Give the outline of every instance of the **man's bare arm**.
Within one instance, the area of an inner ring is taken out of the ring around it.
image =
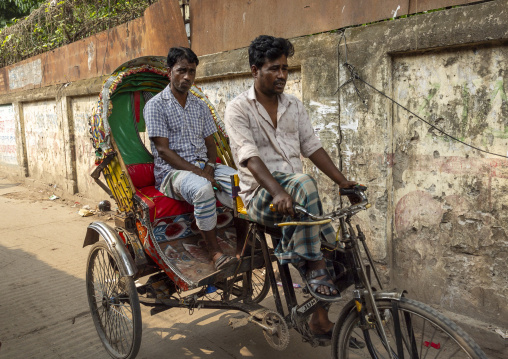
[[[246,166],[259,184],[271,194],[273,198],[272,202],[277,212],[287,215],[294,216],[293,205],[293,201],[291,197],[275,179],[270,172],[262,160],[259,157],[255,156],[246,160]]]
[[[195,174],[205,178],[213,184],[215,181],[212,174],[212,176],[198,167],[192,164],[185,160],[181,157],[174,151],[169,148],[169,142],[168,138],[162,137],[151,137],[158,152],[160,157],[174,168],[180,170],[184,170],[192,172]]]
[[[309,158],[318,168],[337,184],[342,188],[348,188],[353,186],[357,183],[353,181],[348,181],[345,177],[335,165],[327,153],[323,148],[320,148],[314,152]]]
[[[207,148],[207,154],[208,160],[211,164],[216,162],[217,154],[217,148],[212,134],[204,139],[206,148]]]
[[[207,154],[208,162],[214,164],[216,163],[217,153],[217,148],[212,134],[204,139],[206,148],[207,148]],[[212,178],[212,180],[213,178],[212,185],[222,191],[222,189],[220,185],[215,181],[214,176],[214,168],[209,165],[205,165],[204,170],[204,172],[208,175],[207,179]]]

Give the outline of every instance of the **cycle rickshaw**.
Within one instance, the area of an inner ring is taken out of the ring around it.
[[[241,258],[237,265],[216,271],[208,259],[206,248],[193,219],[193,209],[189,204],[166,197],[154,188],[153,158],[147,149],[143,111],[145,103],[169,83],[164,57],[142,57],[123,64],[105,81],[96,106],[90,119],[90,131],[96,154],[96,167],[91,176],[116,202],[115,229],[103,222],[93,222],[88,226],[84,246],[92,245],[86,267],[86,289],[92,317],[99,336],[107,352],[114,358],[134,358],[139,351],[142,330],[140,304],[151,306],[151,315],[176,307],[238,310],[247,314],[247,321],[260,327],[269,345],[278,350],[284,350],[289,343],[290,329],[294,329],[312,346],[331,345],[332,358],[486,358],[481,349],[468,335],[452,322],[427,305],[405,298],[404,291],[384,290],[375,269],[361,227],[351,225],[351,217],[370,206],[363,186],[341,191],[341,195],[356,195],[360,202],[318,217],[296,205],[295,210],[302,216],[297,224],[316,225],[335,220],[339,227],[336,244],[322,243],[333,266],[337,285],[341,292],[352,286],[353,299],[345,305],[335,323],[331,339],[327,342],[315,337],[309,329],[308,318],[317,306],[325,304],[319,299],[311,296],[302,303],[298,303],[288,265],[279,265],[272,253],[281,235],[279,230],[264,227],[250,221],[237,192],[238,178],[232,178],[235,207],[233,211],[218,205],[218,243],[226,254],[235,255],[237,232],[232,218],[237,217],[249,222]],[[234,167],[223,125],[213,105],[199,88],[192,86],[191,94],[206,102],[217,125],[216,142],[219,160]],[[272,311],[260,304],[271,289],[276,310]],[[275,277],[274,266],[278,269],[286,302],[284,307]],[[135,280],[149,277],[143,285],[136,285]],[[271,234],[272,247],[268,246],[265,234]],[[371,280],[371,270],[377,282]]]

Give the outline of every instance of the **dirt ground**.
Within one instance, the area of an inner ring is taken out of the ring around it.
[[[51,186],[42,189],[16,183],[0,176],[0,359],[23,358],[109,358],[100,341],[90,315],[85,288],[85,270],[89,247],[82,248],[87,225],[94,221],[104,221],[113,226],[110,215],[96,214],[90,217],[81,217],[77,212],[84,204],[80,197],[49,199],[55,192]],[[240,312],[207,309],[195,310],[191,316],[187,309],[172,309],[150,317],[150,308],[142,307],[143,335],[138,358],[246,358],[250,357],[273,358],[330,358],[330,347],[313,348],[302,340],[297,332],[290,330],[290,343],[288,348],[282,352],[276,351],[267,344],[261,329],[251,324],[233,330],[228,324],[230,318],[237,318],[246,316]],[[330,313],[331,320],[336,319],[341,308],[339,303],[332,306]],[[273,300],[270,295],[261,303],[273,309]],[[489,352],[489,358],[503,358],[504,354]],[[97,207],[92,203],[89,207],[93,210]]]

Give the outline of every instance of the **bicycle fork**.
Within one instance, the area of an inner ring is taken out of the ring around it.
[[[352,249],[353,259],[357,274],[359,274],[361,283],[364,283],[365,290],[363,295],[366,300],[367,307],[372,311],[383,344],[390,358],[394,359],[394,353],[393,353],[378,309],[375,300],[371,284],[369,279],[367,276],[367,271],[361,257],[356,235],[349,219],[345,220],[341,218],[341,224],[342,228],[346,228],[344,225],[346,221],[349,233],[345,233],[346,241],[348,241],[353,248]],[[353,292],[357,311],[359,312],[362,326],[365,328],[363,331],[369,350],[375,359],[371,342],[368,338],[369,335],[367,327],[371,324],[368,323],[366,318],[367,312],[364,305],[362,303],[362,293],[357,289]],[[371,266],[374,270],[372,260],[369,252],[369,259],[371,262]],[[378,280],[379,280],[377,273],[375,273]]]

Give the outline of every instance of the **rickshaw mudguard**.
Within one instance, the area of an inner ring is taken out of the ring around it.
[[[91,245],[99,241],[99,235],[103,238],[114,257],[118,265],[121,276],[134,276],[137,272],[137,268],[134,261],[117,232],[105,223],[96,221],[91,223],[87,228],[87,230],[83,246],[84,247]]]

